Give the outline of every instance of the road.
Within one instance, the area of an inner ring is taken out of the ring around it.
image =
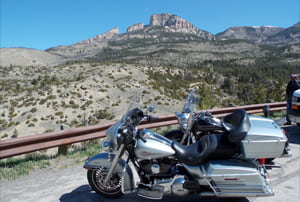
[[[86,170],[82,168],[82,165],[77,165],[70,168],[55,170],[44,169],[32,172],[28,176],[24,176],[12,181],[0,181],[0,201],[7,202],[25,202],[23,201],[38,202],[55,202],[59,201],[64,202],[116,202],[135,202],[139,201],[148,202],[153,202],[153,200],[142,198],[134,194],[125,195],[117,199],[106,199],[98,195],[90,189],[86,177]],[[163,201],[165,202],[178,201],[176,202],[187,201],[191,202],[196,201],[210,202],[221,201],[257,202],[300,202],[300,127],[292,126],[283,127],[286,131],[290,141],[291,151],[293,155],[291,158],[285,158],[275,159],[275,164],[280,166],[282,168],[273,168],[269,171],[274,190],[275,190],[275,196],[266,197],[230,199],[224,200],[212,197],[199,197],[196,195],[182,197],[172,196],[165,196]]]

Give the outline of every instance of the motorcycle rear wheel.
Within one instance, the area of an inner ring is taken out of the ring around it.
[[[107,198],[116,198],[121,196],[122,195],[121,188],[121,177],[116,173],[114,173],[108,183],[106,183],[105,185],[104,180],[107,174],[107,170],[106,172],[105,169],[101,168],[97,169],[89,170],[88,169],[87,174],[88,181],[93,190],[97,193]]]

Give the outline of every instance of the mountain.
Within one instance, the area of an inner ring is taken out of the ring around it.
[[[66,57],[90,57],[95,55],[96,53],[109,46],[109,42],[129,41],[133,39],[144,39],[146,40],[151,39],[166,38],[165,34],[179,33],[192,35],[195,37],[199,37],[205,40],[214,40],[215,36],[209,32],[199,29],[192,24],[181,18],[175,15],[169,14],[156,14],[151,16],[149,25],[144,25],[144,23],[139,23],[129,26],[126,33],[120,34],[118,28],[114,28],[103,34],[98,35],[89,39],[84,40],[69,46],[61,46],[48,49],[45,51]]]
[[[235,39],[239,39],[248,40],[257,43],[267,45],[289,45],[293,44],[300,43],[300,22],[286,29],[270,26],[246,26],[232,27],[228,29],[223,32],[216,34],[217,41],[218,40]]]
[[[118,28],[114,28],[105,33],[100,34],[94,37],[66,46],[59,46],[50,48],[45,51],[41,51],[30,49],[0,49],[1,55],[0,66],[7,66],[11,64],[22,65],[54,65],[71,61],[113,62],[125,62],[160,65],[187,66],[202,63],[206,61],[225,61],[236,62],[240,64],[247,64],[255,62],[258,58],[262,58],[272,54],[274,58],[280,52],[279,56],[286,61],[291,61],[283,57],[288,54],[295,63],[299,60],[298,53],[300,41],[300,36],[299,23],[286,29],[275,27],[266,26],[256,27],[245,26],[237,27],[232,27],[221,33],[214,35],[206,31],[200,29],[191,23],[176,15],[164,13],[151,15],[149,24],[139,23],[134,24],[128,27],[126,33],[120,33]],[[42,55],[37,57],[37,52]],[[26,61],[23,59],[26,54]]]
[[[232,27],[228,29],[223,32],[216,34],[216,38],[219,40],[234,39],[242,39],[252,41],[257,43],[261,43],[265,40],[270,36],[274,35],[283,30],[285,30],[283,28],[268,26],[258,26],[260,27],[254,26],[241,26],[237,27]]]
[[[286,29],[284,29],[279,32],[268,37],[264,42],[266,44],[278,44],[282,45],[287,44],[292,44],[299,43],[300,41],[300,22],[299,22],[293,26]]]

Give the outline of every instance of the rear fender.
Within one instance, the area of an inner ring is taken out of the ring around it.
[[[115,169],[115,172],[119,174],[121,177],[122,184],[121,189],[124,194],[133,192],[135,187],[134,186],[134,179],[133,174],[131,169],[128,165],[125,160],[121,159],[120,159]],[[115,155],[111,153],[99,153],[89,158],[85,163],[83,167],[86,169],[94,169],[103,168],[103,167],[107,169],[107,172],[111,166],[113,160],[115,156]]]

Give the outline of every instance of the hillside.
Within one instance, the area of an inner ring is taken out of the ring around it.
[[[58,55],[43,51],[39,50],[24,48],[1,48],[0,51],[0,65],[3,66],[17,65],[20,66],[49,66],[57,65],[63,63],[64,63],[64,57]]]
[[[279,101],[283,100],[284,85],[281,81],[269,80],[262,81],[254,76],[255,70],[240,78],[236,70],[228,65],[232,72],[224,69],[224,73],[215,71],[215,67],[210,64],[207,69],[200,69],[196,67],[184,68],[114,63],[76,63],[56,66],[51,68],[47,67],[36,67],[32,66],[26,67],[19,66],[3,67],[0,70],[0,106],[1,110],[0,119],[0,135],[1,139],[41,133],[58,130],[62,124],[65,128],[96,124],[119,119],[125,111],[132,96],[137,92],[141,92],[143,108],[149,105],[156,105],[155,115],[171,114],[181,111],[187,92],[194,87],[201,96],[201,105],[199,109],[207,109],[225,106],[230,106],[251,103],[260,103],[270,101]]]
[[[157,108],[157,114],[168,114],[180,110],[182,106],[182,101],[172,99],[160,92],[149,87],[152,80],[148,80],[145,67],[130,65],[114,64],[110,65],[96,64],[73,64],[75,65],[57,66],[52,68],[38,67],[12,67],[0,69],[0,106],[1,110],[0,121],[0,135],[1,139],[35,134],[58,130],[62,124],[67,127],[76,127],[110,121],[119,119],[125,112],[129,104],[131,97],[137,92],[142,93],[143,101],[143,105],[155,104]]]

